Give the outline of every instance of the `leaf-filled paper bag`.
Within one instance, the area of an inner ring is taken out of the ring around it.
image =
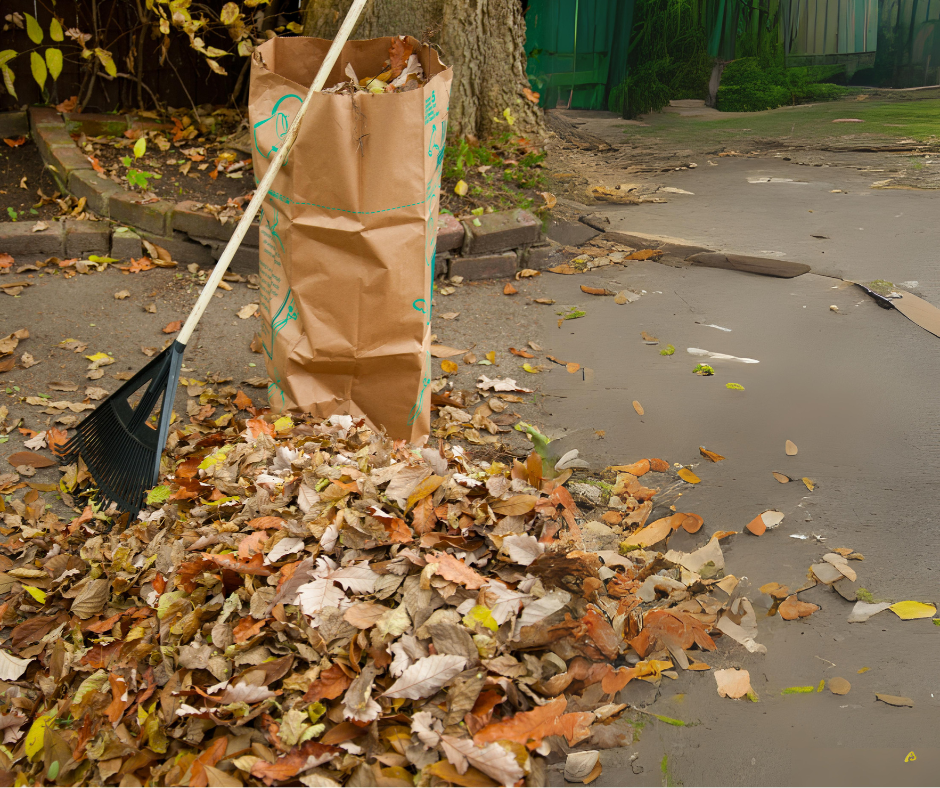
[[[285,165],[266,196],[260,226],[260,298],[262,348],[270,378],[269,399],[274,412],[306,412],[323,418],[342,413],[363,418],[395,439],[421,440],[429,433],[430,375],[430,311],[435,262],[439,189],[447,126],[448,99],[452,74],[432,49],[409,37],[406,41],[429,79],[423,87],[396,93],[317,93]],[[273,38],[259,47],[252,58],[249,121],[255,173],[260,179],[278,150],[331,43],[317,38]],[[345,80],[348,65],[359,75],[381,73],[393,38],[347,42],[326,82],[327,89]]]

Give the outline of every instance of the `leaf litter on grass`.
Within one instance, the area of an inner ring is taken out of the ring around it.
[[[618,525],[602,525],[575,502],[567,487],[570,469],[551,479],[535,451],[523,463],[489,445],[478,449],[443,443],[419,450],[381,436],[350,416],[295,419],[258,410],[233,386],[215,387],[190,379],[189,425],[174,422],[161,479],[138,517],[118,519],[95,508],[90,476],[82,463],[64,467],[60,491],[68,504],[92,496],[71,521],[58,519],[35,490],[12,500],[4,519],[7,541],[0,543],[2,650],[9,689],[0,712],[12,716],[0,767],[10,779],[116,785],[129,773],[142,782],[183,785],[444,783],[505,784],[544,779],[544,757],[579,745],[599,750],[633,739],[620,693],[631,680],[658,685],[678,669],[708,670],[695,654],[716,648],[710,632],[720,632],[755,651],[756,621],[745,583],[725,573],[719,533],[693,552],[665,551],[675,530],[700,531],[703,518],[680,512],[647,524],[659,491],[637,480],[652,469],[666,483],[670,465],[656,458],[622,466],[600,504]],[[457,406],[439,405],[435,435],[459,422],[456,438],[475,428],[456,418]]]

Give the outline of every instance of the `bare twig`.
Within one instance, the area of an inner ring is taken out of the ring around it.
[[[178,71],[171,58],[168,57],[166,60],[170,65],[177,77],[185,94],[189,100],[194,112],[197,121],[201,121],[198,109]]]
[[[119,77],[136,82],[137,82],[138,88],[142,88],[148,92],[157,110],[161,109],[160,103],[153,91],[149,86],[139,80],[136,76],[121,72],[119,72],[112,77],[106,74],[101,74],[102,78],[111,81],[115,78]]]

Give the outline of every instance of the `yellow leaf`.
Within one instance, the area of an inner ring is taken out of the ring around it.
[[[40,44],[42,42],[44,35],[41,27],[36,18],[26,12],[26,29],[28,37],[36,44]]]
[[[107,360],[111,358],[107,353],[99,352],[92,355],[85,356],[88,360],[94,362]]]
[[[45,50],[45,60],[50,75],[54,81],[58,79],[63,67],[63,57],[60,49],[50,47]]]
[[[41,604],[45,604],[47,596],[46,592],[38,588],[26,585],[22,588],[33,597],[37,601]]]
[[[643,416],[644,414],[644,410],[642,406],[638,401],[634,400],[632,404],[634,409],[638,415]]]
[[[475,605],[463,619],[463,622],[466,627],[472,630],[476,622],[490,629],[494,632],[498,630],[498,624],[492,614],[491,610],[485,606],[481,605]]]
[[[485,354],[486,359],[490,361],[491,363],[495,363],[496,361],[496,355],[495,351],[491,351]]]
[[[468,184],[463,180],[459,180],[454,189],[454,193],[461,197],[466,196],[469,190]]]
[[[45,62],[38,52],[34,51],[30,53],[30,63],[32,75],[41,88],[44,88],[47,77],[47,70]]]
[[[442,373],[446,375],[453,374],[457,373],[459,369],[458,364],[448,359],[441,360],[441,367]]]
[[[54,41],[60,42],[64,40],[63,30],[61,24],[57,18],[53,17],[53,18],[50,24],[50,38]]]
[[[296,22],[289,22],[287,25],[288,30],[300,36],[303,32],[303,26]]]
[[[94,52],[100,62],[104,67],[108,74],[113,77],[117,75],[117,69],[110,52],[101,48],[96,48]]]
[[[442,476],[432,475],[418,484],[413,491],[407,500],[406,511],[411,509],[416,503],[436,491],[444,481]]]
[[[802,481],[809,491],[814,491],[815,484],[812,480],[807,477],[802,477]]]
[[[240,16],[239,7],[235,2],[227,2],[223,7],[220,14],[220,21],[227,26],[234,24]]]
[[[539,373],[539,369],[534,367],[527,362],[523,364],[523,368],[526,372],[530,373],[535,374]]]
[[[44,736],[46,728],[55,718],[57,710],[53,709],[40,717],[34,721],[26,737],[24,745],[25,751],[29,759],[32,760],[43,750]]]
[[[294,423],[289,416],[282,416],[275,421],[273,425],[275,432],[285,432],[292,429],[294,427]]]
[[[693,472],[687,468],[683,468],[678,471],[678,476],[685,481],[691,484],[697,484],[702,480]]]
[[[508,125],[513,126],[515,119],[511,112],[509,108],[506,108],[502,113]]]
[[[207,57],[206,61],[212,70],[214,72],[221,75],[228,75],[226,69],[219,64],[216,60]]]
[[[915,601],[901,601],[890,606],[890,609],[903,620],[910,620],[928,618],[933,617],[937,611],[935,606],[931,604],[927,604]]]
[[[145,155],[146,149],[146,137],[140,137],[135,143],[133,147],[133,151],[135,159],[138,159]]]
[[[8,93],[15,98],[18,98],[14,88],[15,76],[13,72],[7,65],[0,65],[0,72],[2,74],[4,85]],[[10,50],[6,50],[8,53]],[[0,53],[1,57],[3,53]]]

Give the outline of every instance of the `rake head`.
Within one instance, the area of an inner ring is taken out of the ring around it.
[[[161,455],[166,442],[185,346],[175,341],[104,401],[78,425],[76,434],[63,448],[59,455],[66,461],[74,461],[80,456],[85,463],[100,492],[103,504],[113,503],[122,511],[135,516],[143,504],[145,492],[156,484],[159,477]],[[159,413],[153,425],[151,415]],[[139,393],[139,401],[133,403]]]

